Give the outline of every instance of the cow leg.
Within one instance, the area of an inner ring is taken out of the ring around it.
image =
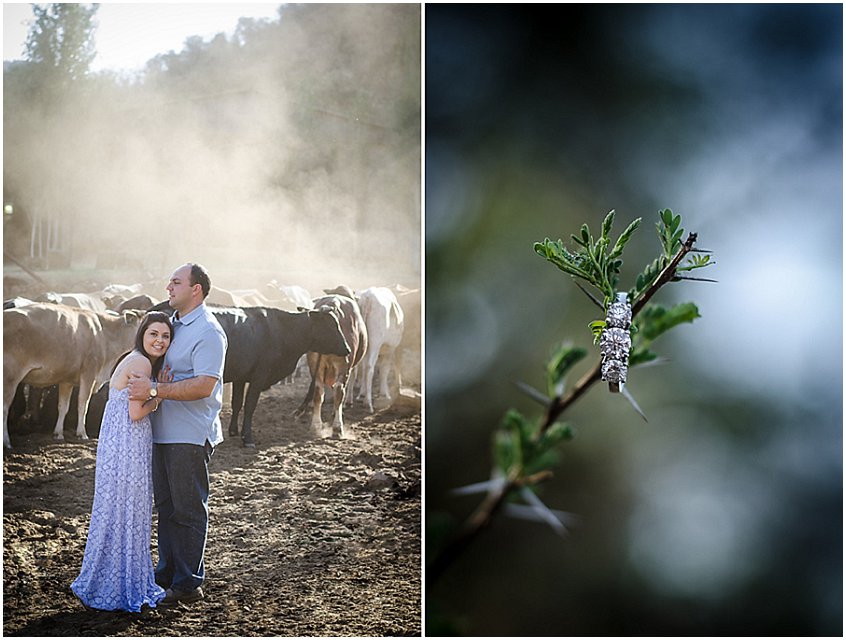
[[[314,390],[312,402],[312,421],[311,425],[317,435],[323,437],[323,424],[321,414],[321,409],[324,398],[324,386],[321,382],[314,380]]]
[[[393,353],[392,362],[392,367],[394,371],[395,377],[395,385],[396,397],[398,397],[402,386],[401,379],[401,354],[397,355],[397,349],[395,348]]]
[[[373,413],[372,388],[373,379],[379,354],[378,350],[374,349],[366,354],[365,381],[365,401],[369,413]]]
[[[356,383],[359,377],[357,367],[353,367],[350,373],[349,382],[348,384],[350,392],[347,396],[348,406],[353,406],[355,393]],[[359,383],[360,394],[361,392],[361,383]],[[362,397],[359,395],[359,399]]]
[[[5,449],[11,449],[11,445],[8,430],[8,426],[9,410],[17,390],[21,382],[23,374],[16,376],[13,370],[9,367],[4,366],[3,379],[3,444]]]
[[[9,411],[14,395],[13,393],[8,393],[9,385],[5,385],[3,401],[3,444],[6,449],[11,449],[11,445],[8,430],[8,425]],[[14,389],[17,385],[11,388]]]
[[[4,423],[3,430],[3,444],[5,449],[11,449],[11,445],[9,436],[8,431],[8,419],[9,407],[11,403],[10,399],[6,396],[4,399],[4,408],[3,419]]]
[[[229,436],[238,436],[238,419],[243,402],[245,382],[232,382],[232,390],[231,407],[232,413],[228,430]]]
[[[36,424],[40,423],[41,413],[42,397],[44,389],[33,387],[29,385],[20,385],[26,388],[26,407],[23,418],[30,424]]]
[[[364,387],[364,377],[361,368],[361,364],[352,367],[347,385],[348,393],[345,393],[345,395],[347,406],[351,407],[354,405],[355,389],[356,382],[359,384],[359,394],[358,399],[362,399]]]
[[[19,384],[15,390],[9,407],[8,418],[11,424],[22,423],[26,418],[27,410],[26,406],[27,402],[25,391],[27,385]]]
[[[58,408],[58,417],[54,432],[54,439],[59,440],[64,440],[63,430],[64,420],[67,414],[74,385],[69,383],[63,383],[58,385],[59,389]]]
[[[250,383],[247,391],[244,409],[244,417],[242,433],[242,438],[243,446],[247,447],[254,448],[255,444],[253,439],[251,423],[253,414],[257,405],[260,394],[262,390],[260,386],[255,383]]]
[[[337,429],[340,438],[344,438],[343,411],[344,399],[346,392],[346,383],[342,382],[337,382],[334,387],[334,416],[332,424],[332,430],[333,436]]]
[[[81,379],[78,396],[78,404],[77,408],[78,420],[76,434],[77,438],[81,440],[87,440],[88,438],[85,428],[85,418],[92,393],[95,381]]]
[[[392,370],[396,369],[395,362],[395,352],[393,348],[389,348],[380,361],[379,373],[380,381],[380,395],[388,400],[388,407],[392,402],[393,395],[389,387],[389,378]]]

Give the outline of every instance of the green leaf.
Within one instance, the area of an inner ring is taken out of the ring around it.
[[[539,448],[543,450],[553,447],[561,442],[574,439],[574,432],[572,428],[569,424],[561,422],[556,422],[548,428],[540,440],[539,444]]]
[[[592,283],[592,278],[585,270],[581,268],[577,262],[578,256],[570,253],[564,248],[560,240],[556,241],[552,241],[547,237],[542,243],[538,242],[534,243],[533,247],[536,253],[545,258],[563,271],[574,277],[579,277]]]
[[[626,245],[641,223],[642,218],[637,218],[625,229],[616,242],[608,257],[612,259],[619,257],[622,253]]]
[[[717,263],[711,261],[711,254],[691,254],[689,257],[689,261],[677,268],[677,271],[691,271],[695,269],[707,267]]]
[[[602,224],[602,231],[601,235],[602,239],[607,241],[609,237],[610,231],[612,227],[615,214],[615,210],[611,210],[606,216]]]
[[[589,327],[594,337],[594,344],[598,344],[602,333],[606,326],[606,320],[597,320],[589,323]]]
[[[658,355],[648,349],[644,348],[645,349],[633,350],[629,358],[629,367],[634,367],[657,359]]]
[[[523,461],[523,455],[522,444],[524,439],[523,433],[527,426],[527,420],[517,411],[512,409],[507,412],[500,429],[497,429],[494,435],[494,453],[496,466],[506,475],[513,471],[519,471]]]
[[[553,468],[558,465],[560,458],[557,452],[551,449],[547,449],[536,453],[531,459],[527,460],[524,466],[524,474],[529,475]]]
[[[700,317],[698,309],[694,303],[682,303],[668,309],[659,305],[647,305],[641,312],[637,318],[637,324],[640,337],[645,344],[654,341],[657,337],[682,323],[689,323]]]
[[[568,372],[574,365],[587,356],[587,350],[583,348],[573,346],[567,343],[562,343],[553,353],[547,363],[547,370],[548,392],[552,395],[556,395],[556,387],[563,382],[564,378]]]

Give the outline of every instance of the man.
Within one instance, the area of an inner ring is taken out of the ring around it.
[[[156,569],[156,582],[166,589],[166,597],[159,603],[165,606],[202,599],[204,595],[201,586],[204,580],[204,554],[207,534],[209,485],[208,464],[216,445],[224,440],[219,415],[222,403],[223,372],[227,340],[222,328],[204,303],[212,284],[203,266],[189,263],[178,268],[171,277],[167,288],[170,306],[174,309],[172,342],[165,356],[165,363],[173,377],[172,382],[156,382],[135,374],[129,382],[130,398],[140,400],[156,397],[161,399],[160,409],[152,414],[153,444],[152,470],[155,501],[158,512],[158,543],[159,559]]]

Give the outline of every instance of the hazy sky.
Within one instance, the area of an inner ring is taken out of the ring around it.
[[[158,54],[182,50],[186,38],[196,35],[208,40],[222,31],[230,36],[241,17],[276,19],[279,3],[237,3],[223,4],[201,3],[129,3],[107,2],[101,4],[97,14],[96,48],[98,53],[91,70],[100,71],[105,69],[131,71],[143,69],[146,62]],[[29,3],[3,3],[3,60],[22,59],[29,22],[33,15]]]

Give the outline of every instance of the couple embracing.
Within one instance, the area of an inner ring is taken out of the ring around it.
[[[219,414],[221,408],[223,372],[227,340],[221,327],[204,303],[212,284],[203,266],[188,263],[174,271],[167,288],[174,316],[159,311],[146,314],[137,332],[133,351],[120,360],[113,372],[98,441],[93,508],[82,568],[70,587],[84,605],[90,609],[140,611],[142,606],[166,606],[203,599],[204,555],[208,522],[209,462],[215,446],[223,440]],[[153,494],[158,514],[158,563],[153,571],[150,543]]]

